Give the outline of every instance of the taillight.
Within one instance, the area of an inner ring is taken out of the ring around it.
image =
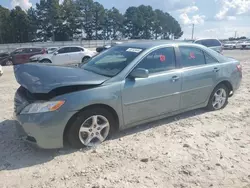
[[[239,63],[238,65],[236,65],[238,71],[241,72],[242,72],[242,67]]]

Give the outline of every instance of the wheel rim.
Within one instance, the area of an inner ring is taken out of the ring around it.
[[[87,62],[90,58],[89,57],[85,57],[84,59],[83,57],[82,63],[83,63]]]
[[[226,101],[227,95],[226,91],[224,90],[226,89],[221,88],[217,90],[214,95],[212,104],[215,109],[221,109],[224,105]]]
[[[13,64],[12,61],[8,60],[6,63],[7,66],[9,66]]]
[[[99,115],[95,115],[90,117],[86,120],[84,122],[81,126],[79,132],[79,138],[82,144],[86,146],[92,147],[97,145],[103,142],[107,137],[109,133],[110,127],[109,121],[103,116]]]

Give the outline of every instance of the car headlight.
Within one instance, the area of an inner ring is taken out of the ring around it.
[[[39,113],[50,112],[58,110],[65,102],[66,101],[51,101],[47,102],[39,102],[30,104],[24,108],[21,112],[21,114],[30,114]]]

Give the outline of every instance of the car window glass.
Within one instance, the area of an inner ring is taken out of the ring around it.
[[[9,56],[8,54],[0,54],[0,58],[3,58]]]
[[[32,48],[32,52],[37,53],[37,52],[41,52],[43,50],[39,48]]]
[[[69,47],[65,47],[58,50],[58,52],[59,54],[68,53],[70,52],[70,48]]]
[[[201,44],[203,43],[201,41],[197,41],[194,43]]]
[[[197,48],[191,47],[187,47],[181,46],[183,47],[179,47],[181,56],[181,61],[182,67],[188,67],[201,65],[205,64],[205,60],[204,56],[203,51]]]
[[[71,47],[71,52],[78,52],[82,51],[82,49],[77,47]]]
[[[18,49],[13,52],[11,53],[14,54],[20,54],[24,53],[24,49]]]
[[[98,55],[94,57],[87,63],[82,66],[83,69],[99,74],[107,76],[112,77],[118,74],[139,55],[145,50],[142,48],[136,48],[124,46],[114,46],[106,51],[105,53],[101,53]]]
[[[174,49],[173,47],[169,47],[167,48],[163,48],[156,50],[152,52],[143,59],[136,67],[137,68],[143,68],[148,70],[150,74],[151,73],[155,73],[170,70],[175,69],[175,54]]]
[[[206,53],[204,53],[206,62],[208,64],[218,63],[218,61],[210,55]]]
[[[221,44],[218,40],[214,39],[203,39],[205,40],[196,41],[196,43],[201,44],[207,47],[220,46],[221,46]]]

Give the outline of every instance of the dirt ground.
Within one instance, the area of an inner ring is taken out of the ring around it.
[[[250,182],[250,66],[250,51],[234,50],[236,51],[225,51],[224,54],[240,60],[243,67],[243,82],[237,93],[230,99],[227,107],[221,111],[211,112],[203,110],[197,110],[127,130],[118,134],[95,149],[71,150],[73,149],[46,150],[38,149],[24,142],[19,138],[15,128],[15,122],[12,118],[13,108],[13,95],[18,86],[13,75],[12,67],[4,67],[4,74],[0,79],[0,188],[52,188],[57,187],[64,188],[69,187],[80,188],[121,188],[125,187],[132,188],[156,187],[165,188],[192,188],[199,187],[206,188],[210,187],[221,188],[250,188]]]

